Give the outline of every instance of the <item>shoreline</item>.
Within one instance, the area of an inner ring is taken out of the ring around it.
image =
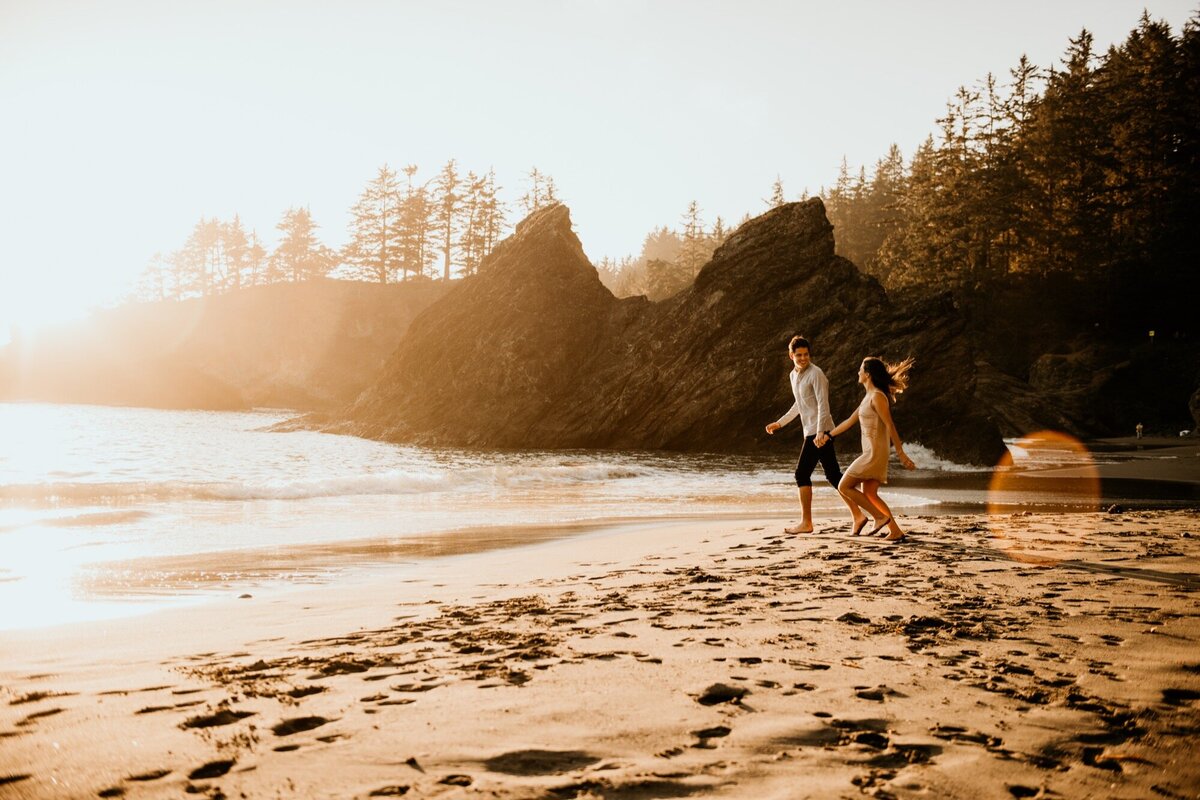
[[[0,797],[157,796],[397,796],[455,797],[481,792],[496,797],[826,797],[880,791],[896,797],[1146,796],[1189,797],[1200,787],[1200,768],[1190,756],[1200,729],[1200,602],[1200,510],[1106,513],[906,516],[912,539],[895,546],[848,537],[832,524],[809,536],[783,536],[779,519],[699,520],[588,534],[521,547],[432,559],[405,577],[379,575],[99,623],[0,634]]]
[[[82,568],[74,583],[84,596],[60,602],[68,610],[45,622],[0,620],[0,636],[5,632],[151,614],[163,608],[210,603],[249,592],[273,596],[299,587],[369,579],[419,568],[435,559],[525,547],[559,539],[609,534],[632,527],[652,527],[716,521],[776,520],[790,525],[798,520],[796,508],[754,506],[741,509],[591,518],[554,522],[470,526],[395,537],[372,537],[280,546],[218,550],[169,556],[152,556],[95,562]],[[1135,479],[1100,479],[1098,488],[1073,470],[1056,469],[1008,474],[1003,491],[993,495],[988,492],[989,473],[951,473],[918,477],[896,470],[895,480],[882,490],[901,519],[986,514],[1033,513],[1037,514],[1080,513],[1116,506],[1126,510],[1168,510],[1200,506],[1200,482],[1162,481],[1154,470]],[[837,528],[842,525],[840,515],[815,514],[821,526]],[[837,495],[819,479],[823,499]]]

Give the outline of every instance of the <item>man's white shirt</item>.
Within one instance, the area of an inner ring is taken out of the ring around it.
[[[819,433],[834,428],[834,423],[829,409],[828,390],[828,381],[822,370],[813,363],[801,372],[793,369],[790,374],[790,381],[795,401],[793,405],[777,422],[782,428],[799,416],[803,426],[805,436],[814,436]]]

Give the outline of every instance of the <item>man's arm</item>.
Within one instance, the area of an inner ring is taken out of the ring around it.
[[[780,428],[784,427],[792,421],[799,415],[800,411],[799,401],[795,401],[792,406],[787,412],[775,422],[768,425],[768,433],[773,433]]]

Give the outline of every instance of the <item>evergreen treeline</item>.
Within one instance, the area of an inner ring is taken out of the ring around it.
[[[181,248],[167,255],[155,254],[141,276],[135,295],[142,300],[177,299],[215,294],[247,286],[335,277],[382,283],[419,279],[444,279],[473,275],[509,227],[506,203],[499,199],[494,172],[461,174],[455,160],[450,160],[436,175],[422,183],[416,180],[417,165],[403,167],[404,180],[385,164],[367,184],[351,211],[348,243],[339,251],[322,244],[308,208],[288,208],[277,227],[281,239],[269,253],[254,230],[247,232],[238,216],[230,222],[201,218]],[[554,179],[534,167],[527,176],[528,189],[517,201],[526,214],[558,201]]]
[[[639,257],[628,256],[618,259],[604,257],[597,266],[602,282],[618,297],[644,295],[655,301],[668,297],[690,285],[703,265],[711,258],[713,252],[727,237],[730,231],[719,215],[710,228],[706,228],[698,203],[692,200],[681,219],[681,228],[677,231],[664,226],[646,235]]]
[[[991,290],[1021,285],[1029,292],[1052,291],[1065,306],[1083,310],[1105,327],[1191,327],[1200,260],[1200,17],[1191,20],[1177,37],[1167,24],[1144,17],[1123,43],[1097,56],[1088,30],[1071,40],[1061,67],[1042,72],[1023,56],[1002,87],[991,75],[974,88],[961,87],[948,106],[937,136],[926,139],[906,165],[896,145],[876,163],[870,178],[862,168],[853,176],[844,161],[835,187],[821,191],[835,229],[839,252],[892,288],[938,286],[984,301]]]

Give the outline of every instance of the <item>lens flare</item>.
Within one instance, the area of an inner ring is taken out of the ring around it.
[[[988,491],[988,512],[991,517],[1011,514],[1022,505],[1033,504],[1066,506],[1082,511],[1094,511],[1099,508],[1101,495],[1099,472],[1088,448],[1077,438],[1058,431],[1042,430],[1015,441],[993,470]],[[1048,565],[1056,563],[1062,559],[1060,552],[1069,543],[1030,534],[1024,536],[1021,526],[1006,525],[994,531],[997,546],[1004,548],[1012,559],[1026,563]]]

